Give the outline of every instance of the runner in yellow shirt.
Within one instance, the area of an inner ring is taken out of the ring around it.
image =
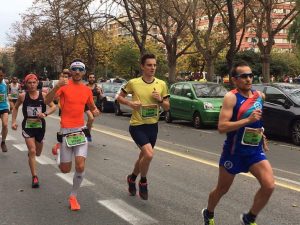
[[[169,95],[167,86],[165,82],[154,77],[156,69],[156,57],[152,54],[146,54],[141,59],[141,68],[143,73],[141,77],[130,80],[121,90],[116,99],[122,104],[125,104],[129,106],[133,109],[132,118],[131,116],[129,131],[133,139],[140,149],[141,150],[138,158],[134,166],[133,173],[127,176],[128,190],[131,196],[136,196],[136,186],[135,181],[138,175],[141,174],[141,178],[139,184],[139,195],[144,200],[148,200],[148,195],[147,180],[146,176],[149,169],[150,163],[153,157],[153,149],[155,145],[158,131],[159,109],[161,106],[165,111],[169,110]],[[132,102],[125,98],[127,94],[132,94]]]

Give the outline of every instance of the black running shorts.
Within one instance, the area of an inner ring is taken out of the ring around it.
[[[146,144],[150,143],[152,147],[153,148],[154,148],[157,138],[158,128],[158,124],[156,123],[154,124],[146,124],[135,126],[131,126],[129,127],[129,131],[135,143],[140,147],[144,146]]]

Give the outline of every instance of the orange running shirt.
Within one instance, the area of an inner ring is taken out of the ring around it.
[[[85,85],[81,83],[77,85],[70,80],[68,84],[60,88],[56,93],[56,97],[58,97],[60,101],[61,109],[61,128],[76,128],[84,126],[84,109],[86,104],[92,104],[93,100],[92,91]]]

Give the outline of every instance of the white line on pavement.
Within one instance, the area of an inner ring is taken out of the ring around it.
[[[56,161],[47,157],[43,155],[42,155],[38,157],[36,157],[36,161],[40,164],[45,165],[55,165],[56,163]]]
[[[13,141],[18,140],[16,138],[8,134],[6,138],[6,140],[11,140]]]
[[[28,151],[27,146],[26,144],[13,144],[14,147],[21,151]]]
[[[300,185],[300,182],[299,182],[289,179],[277,176],[274,176],[275,178],[280,180],[288,182],[293,184]]]
[[[74,172],[70,173],[66,173],[68,174],[60,173],[56,173],[57,176],[64,180],[68,183],[72,185],[73,184],[73,180]],[[94,186],[95,184],[91,182],[84,178],[82,182],[81,187],[84,186]]]
[[[99,200],[98,202],[105,207],[120,217],[124,220],[133,225],[139,225],[154,224],[159,222],[146,214],[131,206],[119,199],[114,199],[112,200]]]

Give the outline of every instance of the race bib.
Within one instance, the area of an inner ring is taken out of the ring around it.
[[[13,99],[17,99],[18,98],[18,94],[16,93],[11,93],[11,98]]]
[[[258,146],[260,143],[262,139],[263,133],[263,129],[259,128],[253,128],[245,127],[245,128],[242,139],[242,144],[245,145],[254,146]]]
[[[158,115],[158,105],[156,104],[150,104],[148,105],[142,105],[141,108],[141,114],[142,118],[146,119],[148,118],[157,117]]]
[[[5,102],[6,100],[6,95],[4,94],[0,94],[0,102]]]
[[[66,140],[66,143],[68,147],[72,147],[84,144],[87,142],[86,138],[83,132],[75,132],[77,133],[72,133],[65,136]]]
[[[35,117],[40,113],[42,112],[42,107],[33,107],[27,106],[27,116],[30,117]]]
[[[40,119],[36,118],[27,118],[26,121],[25,128],[33,129],[36,128],[42,128],[42,121]]]

